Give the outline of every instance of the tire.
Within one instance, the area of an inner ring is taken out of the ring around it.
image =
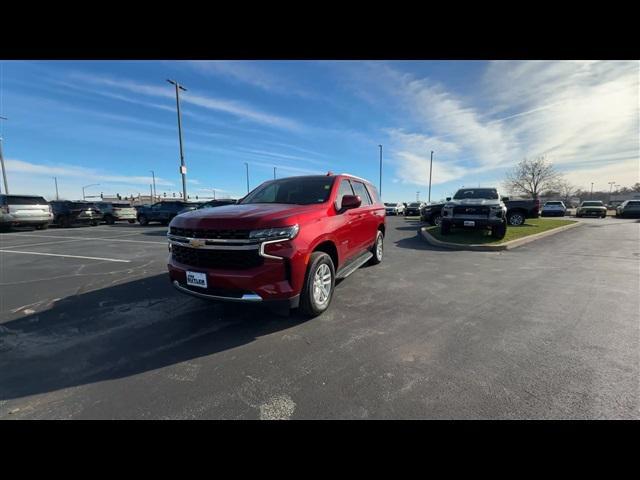
[[[519,211],[515,211],[508,214],[507,219],[508,224],[512,226],[519,226],[524,224],[525,222],[525,214]]]
[[[71,227],[71,223],[69,218],[66,216],[61,216],[59,219],[58,223],[61,228],[69,228]]]
[[[450,222],[441,222],[440,229],[440,231],[441,235],[446,236],[444,235],[449,235],[451,231],[451,225],[448,223]]]
[[[378,231],[374,244],[371,250],[373,257],[369,261],[369,265],[376,265],[382,262],[383,258],[384,244],[384,235],[382,231]],[[380,243],[379,248],[377,247]]]
[[[149,224],[147,217],[144,215],[140,215],[138,218],[138,223],[139,221],[140,225],[145,226]]]
[[[128,222],[130,224],[134,224],[135,222],[135,220],[133,219],[129,219]]]
[[[433,216],[432,217],[430,223],[435,226],[440,226],[442,222],[442,218],[441,215],[437,214]]]
[[[104,220],[107,225],[113,225],[115,222],[115,220],[113,216],[112,215],[108,215],[104,217]]]
[[[335,284],[335,270],[333,262],[330,256],[324,252],[314,252],[311,256],[308,268],[300,298],[300,311],[306,316],[311,317],[315,317],[321,314],[328,309],[333,295]],[[324,286],[329,288],[328,297],[321,304],[319,301],[323,294],[321,290],[314,289],[314,283],[318,281],[322,282],[321,277],[324,271],[324,281],[327,282],[326,273],[330,274],[329,284]]]
[[[99,225],[99,221],[95,220],[94,220],[90,222],[90,226],[97,226]]]
[[[491,236],[494,238],[498,239],[502,239],[506,236],[507,225],[506,221],[499,224],[501,225],[496,225],[491,228]]]
[[[39,224],[41,225],[37,225],[36,228],[38,230],[44,230],[48,229],[49,224]]]

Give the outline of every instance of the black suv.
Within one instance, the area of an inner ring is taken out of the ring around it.
[[[490,228],[493,237],[500,239],[505,238],[507,222],[506,218],[507,208],[503,202],[496,188],[464,188],[457,191],[453,198],[447,198],[447,202],[442,209],[442,216],[440,228],[442,236],[450,233],[452,227],[479,229]]]
[[[163,225],[167,225],[173,218],[184,211],[189,211],[196,208],[193,205],[182,201],[162,201],[149,206],[145,206],[137,208],[137,219],[140,225],[147,225],[151,222],[159,222]],[[189,210],[184,210],[189,207],[193,207]]]
[[[103,220],[103,214],[93,203],[81,201],[51,201],[50,204],[53,215],[53,224],[62,227],[67,228],[75,224],[87,224],[96,226]]]

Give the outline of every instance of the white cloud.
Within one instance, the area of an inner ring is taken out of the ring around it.
[[[181,93],[181,101],[204,108],[230,114],[242,119],[274,127],[290,130],[300,130],[302,126],[293,120],[280,116],[266,113],[239,102],[195,94],[189,90]],[[101,85],[120,90],[125,90],[144,95],[171,99],[175,99],[175,94],[169,86],[161,86],[144,84],[125,79],[118,79],[107,77],[76,73],[71,78],[96,85]]]

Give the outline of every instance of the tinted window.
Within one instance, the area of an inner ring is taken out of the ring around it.
[[[47,204],[48,202],[42,197],[25,196],[7,195],[5,203],[9,205],[38,205]]]
[[[456,192],[454,199],[499,199],[498,194],[496,189],[462,189]]]
[[[340,184],[336,198],[336,206],[339,211],[342,207],[342,199],[344,195],[354,195],[354,193],[350,183],[348,179],[343,179]]]
[[[583,206],[603,206],[603,203],[600,201],[586,201],[588,202],[583,202]]]
[[[416,202],[414,202],[409,204],[409,207],[420,207],[421,204]]]
[[[640,205],[640,201],[630,201],[626,204],[629,205]]]
[[[364,206],[373,204],[372,203],[367,190],[362,182],[352,181],[352,185],[356,195],[358,195],[361,197],[362,205]]]
[[[317,177],[295,177],[272,181],[261,185],[243,199],[241,204],[264,203],[307,204],[314,204],[323,203],[328,200],[335,177],[325,176],[319,176]]]
[[[561,205],[561,202],[547,202],[546,205]]]

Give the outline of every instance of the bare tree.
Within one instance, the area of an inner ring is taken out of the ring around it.
[[[532,159],[524,159],[516,165],[513,170],[507,173],[505,183],[507,189],[511,192],[530,196],[534,198],[538,198],[542,191],[552,189],[557,191],[559,182],[562,178],[549,161],[543,156]]]
[[[568,205],[572,197],[575,196],[578,190],[575,186],[565,179],[560,179],[557,184],[557,187],[560,195],[563,199],[565,205]]]

